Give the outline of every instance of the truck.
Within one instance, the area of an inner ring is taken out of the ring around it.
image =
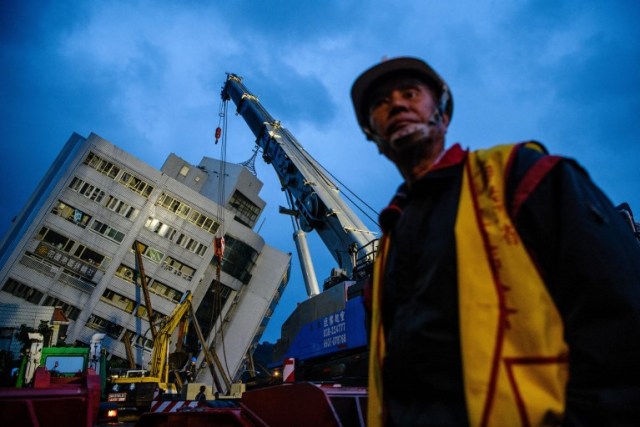
[[[116,408],[102,399],[106,378],[106,358],[101,346],[105,334],[94,334],[90,347],[43,347],[43,336],[39,333],[28,333],[31,343],[30,348],[22,361],[15,388],[0,388],[0,410],[4,425],[19,426],[41,426],[70,425],[91,427],[99,423],[117,422],[118,416]]]

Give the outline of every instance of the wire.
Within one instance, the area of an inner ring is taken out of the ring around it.
[[[379,227],[380,226],[375,218],[378,216],[378,212],[354,192],[334,175],[319,164],[314,162],[311,166],[321,175],[325,174],[328,175],[337,183],[347,192],[351,194],[364,206],[370,211],[366,212],[363,208],[344,192],[342,192],[342,196],[346,199],[358,210],[366,217],[375,224]]]
[[[214,252],[216,249],[216,238],[224,238],[225,234],[225,202],[226,196],[225,192],[226,186],[227,133],[228,129],[227,122],[228,101],[223,99],[220,103],[218,128],[222,129],[221,136],[219,169],[218,173],[217,216],[220,224],[215,234],[214,241]],[[213,300],[210,322],[210,331],[215,332],[215,323],[219,318],[219,330],[224,363],[226,369],[226,377],[229,378],[230,371],[227,358],[224,331],[224,324],[222,315],[223,305],[221,275],[221,268],[224,257],[222,255],[216,262],[216,270]],[[212,343],[213,351],[215,351],[217,333],[214,332]],[[222,371],[221,374],[225,375]]]
[[[286,135],[291,143],[288,147],[295,148],[298,152],[298,156],[321,177],[325,180],[326,184],[336,188],[339,192],[341,190],[335,185],[338,183],[347,192],[353,195],[361,204],[356,202],[344,192],[341,192],[343,198],[347,200],[368,219],[379,227],[377,220],[378,212],[348,187],[334,175],[327,170],[310,155],[306,151],[297,141],[290,131],[285,128],[280,128],[281,132]],[[362,206],[366,207],[369,211],[368,213]]]
[[[285,189],[285,194],[288,206],[291,210],[294,210],[293,196],[290,191],[291,190]],[[298,220],[297,216],[293,215],[291,215],[291,219],[292,225],[294,232],[297,232],[300,228],[299,220]]]

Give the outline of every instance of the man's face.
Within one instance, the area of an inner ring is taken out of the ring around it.
[[[398,76],[383,81],[373,89],[369,98],[369,118],[371,131],[393,146],[395,141],[401,141],[403,137],[415,130],[418,125],[427,125],[436,110],[436,98],[431,89],[418,79]],[[403,148],[396,145],[396,149]]]

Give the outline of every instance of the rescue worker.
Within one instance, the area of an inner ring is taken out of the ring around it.
[[[194,382],[197,374],[196,359],[192,358],[191,362],[187,370],[186,377],[187,375],[187,381],[190,383]]]
[[[195,399],[198,403],[199,406],[203,406],[205,404],[207,400],[206,395],[206,387],[205,385],[201,385],[198,393],[196,394]]]
[[[351,94],[357,120],[367,138],[397,167],[404,179],[390,205],[379,214],[383,234],[375,266],[370,296],[371,322],[368,425],[398,426],[640,426],[640,248],[613,205],[574,160],[549,154],[540,143],[529,142],[472,151],[455,144],[445,148],[445,137],[453,115],[453,96],[447,84],[426,62],[416,58],[401,57],[385,61],[365,71],[353,84]]]

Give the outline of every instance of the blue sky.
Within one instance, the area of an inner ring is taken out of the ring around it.
[[[204,156],[220,158],[220,145],[212,144],[220,106],[219,94],[227,72],[238,73],[275,119],[279,119],[321,164],[376,210],[383,208],[400,182],[400,175],[359,132],[349,100],[350,85],[361,71],[385,57],[407,55],[425,58],[448,80],[455,100],[455,112],[447,140],[473,148],[533,139],[543,142],[551,152],[577,159],[616,205],[627,200],[640,218],[639,164],[640,154],[640,4],[635,0],[596,1],[592,0],[493,0],[337,1],[232,0],[222,1],[6,1],[0,5],[0,131],[4,155],[0,167],[0,236],[4,233],[72,132],[87,136],[92,131],[158,169],[171,151],[195,164]],[[278,205],[286,205],[274,171],[257,158],[257,175],[265,184],[262,196],[268,203],[261,232],[268,243],[284,251],[295,253],[289,219],[277,214]],[[227,161],[239,163],[250,158],[255,138],[230,104]],[[306,295],[295,258],[292,279],[263,339],[275,342],[281,323]],[[334,263],[318,239],[310,239],[319,280],[327,276]]]

